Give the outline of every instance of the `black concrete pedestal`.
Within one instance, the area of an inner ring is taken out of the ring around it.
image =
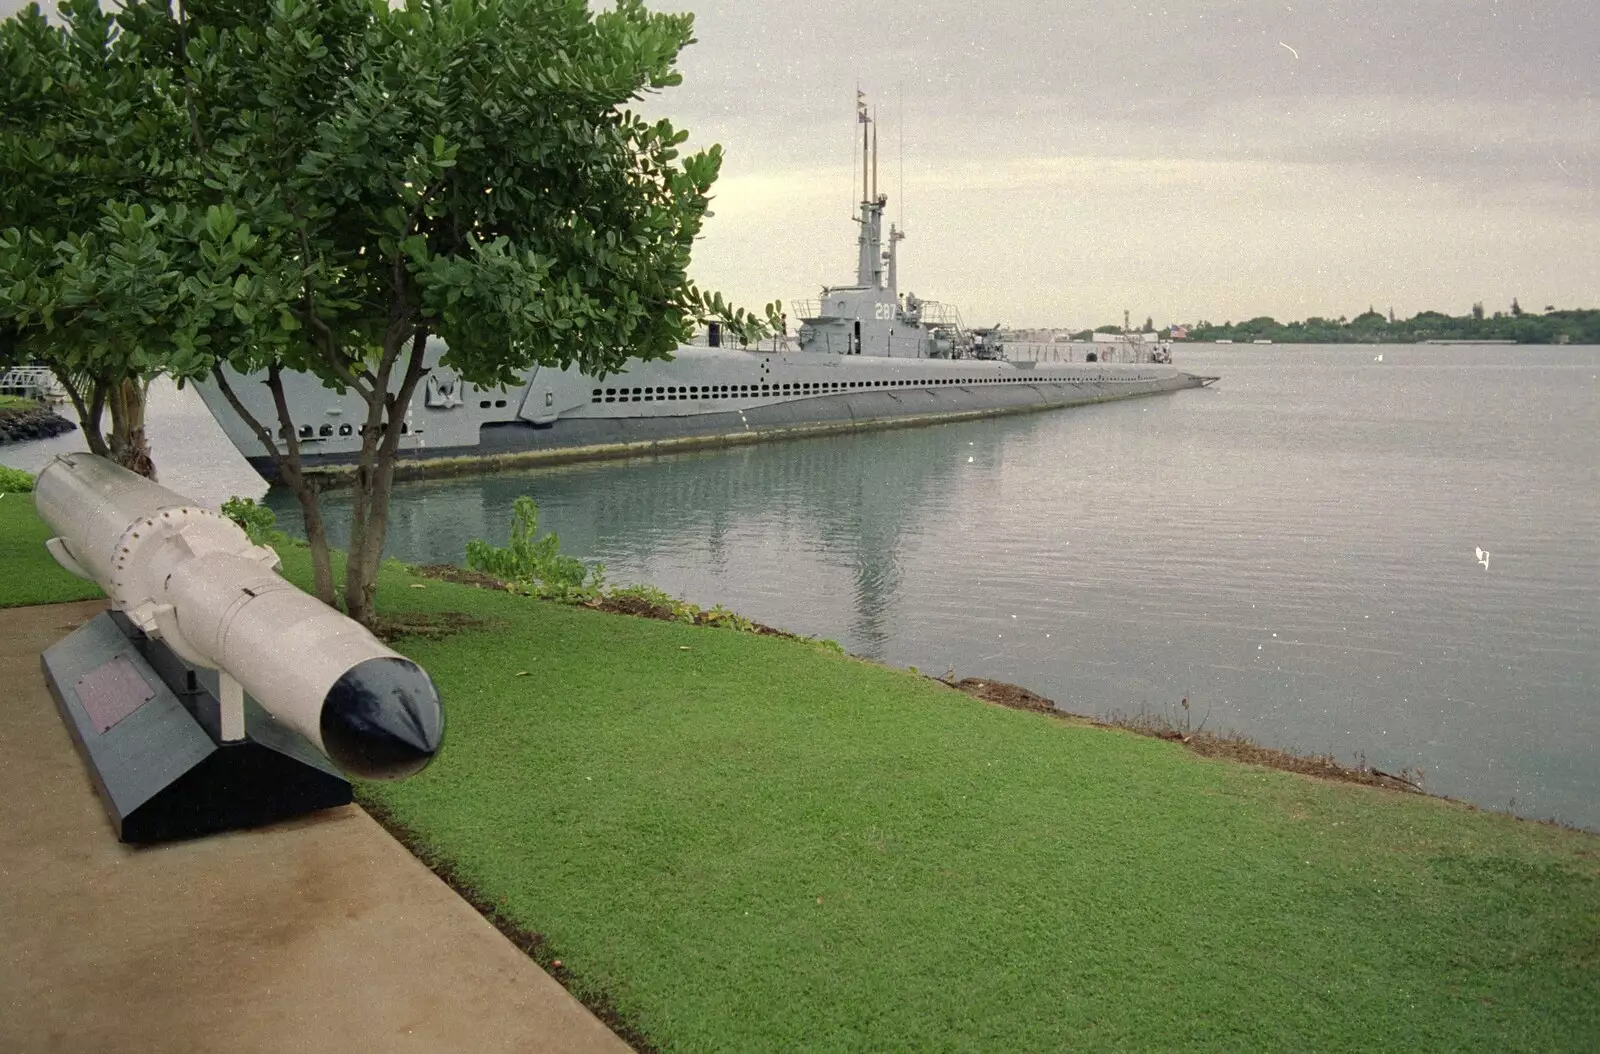
[[[245,740],[222,742],[216,672],[193,669],[158,640],[147,639],[118,612],[100,614],[42,655],[45,676],[65,723],[84,758],[120,840],[135,843],[159,842],[260,825],[351,802],[350,783],[313,747],[245,696]]]

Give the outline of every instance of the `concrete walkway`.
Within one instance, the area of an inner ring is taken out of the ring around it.
[[[627,1051],[617,1037],[354,805],[269,828],[153,848],[130,848],[118,843],[44,683],[38,654],[104,606],[99,602],[0,611],[0,1051],[94,1051]]]

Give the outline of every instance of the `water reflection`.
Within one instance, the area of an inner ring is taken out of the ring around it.
[[[1386,770],[1424,769],[1431,790],[1600,827],[1600,663],[1594,647],[1600,612],[1600,348],[1389,348],[1381,365],[1363,348],[1280,348],[1269,351],[1188,349],[1187,366],[1225,375],[1221,388],[1022,417],[399,487],[389,552],[409,561],[460,561],[470,538],[505,539],[514,497],[530,493],[569,553],[606,562],[612,583],[647,582],[704,605],[719,603],[763,622],[838,639],[848,650],[887,662],[1015,681],[1078,711],[1171,710],[1185,697],[1212,728],[1236,729],[1264,742],[1366,759]],[[336,539],[346,517],[332,496]]]
[[[386,552],[409,562],[463,562],[466,543],[478,537],[499,543],[509,534],[512,502],[528,494],[539,503],[542,529],[557,529],[565,552],[605,563],[613,584],[644,578],[707,604],[728,601],[706,581],[742,574],[756,590],[831,609],[847,577],[848,616],[814,630],[845,638],[858,653],[878,657],[889,638],[890,615],[902,586],[901,556],[910,546],[906,537],[924,533],[937,508],[954,501],[953,472],[999,473],[1006,441],[1038,427],[1033,419],[1011,419],[999,429],[946,427],[878,433],[867,446],[860,437],[831,437],[622,462],[573,465],[462,480],[414,482],[396,486]],[[347,544],[349,501],[335,492],[326,497],[326,515],[335,545]],[[298,523],[298,508],[291,494],[275,489],[268,500],[286,524]],[[810,572],[796,576],[797,561]]]

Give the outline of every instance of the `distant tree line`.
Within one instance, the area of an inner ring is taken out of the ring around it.
[[[1526,312],[1515,299],[1508,311],[1487,314],[1480,302],[1465,316],[1453,316],[1426,310],[1409,319],[1393,320],[1372,309],[1351,319],[1311,317],[1303,321],[1281,323],[1266,315],[1238,323],[1226,322],[1219,325],[1203,320],[1188,328],[1187,340],[1196,341],[1230,340],[1243,343],[1265,338],[1276,343],[1413,343],[1431,340],[1499,340],[1527,344],[1600,344],[1600,309],[1559,310],[1548,305],[1542,313]]]

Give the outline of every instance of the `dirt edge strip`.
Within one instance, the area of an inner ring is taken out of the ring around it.
[[[610,994],[592,985],[585,984],[568,969],[542,934],[524,927],[502,913],[496,904],[470,884],[419,835],[390,812],[387,807],[363,793],[357,786],[356,802],[394,838],[587,1009],[626,1044],[640,1054],[660,1054],[661,1050],[632,1019],[619,1010]]]
[[[1409,793],[1426,794],[1420,783],[1405,773],[1393,774],[1365,765],[1346,765],[1327,755],[1300,754],[1287,750],[1262,746],[1237,733],[1219,734],[1177,725],[1163,715],[1147,713],[1130,715],[1114,714],[1099,718],[1078,714],[1058,708],[1053,701],[1020,686],[985,678],[928,678],[971,696],[1007,708],[1045,714],[1061,720],[1103,728],[1115,728],[1141,735],[1180,743],[1196,754],[1281,770],[1324,779]],[[415,572],[425,577],[505,592],[508,584],[487,575],[452,565],[436,564],[412,567]],[[679,620],[670,609],[634,596],[603,600],[583,606],[611,613],[671,621]],[[807,638],[758,623],[752,623],[752,633],[803,641]]]
[[[1145,712],[1131,715],[1114,713],[1100,719],[1056,708],[1053,702],[1022,687],[976,677],[957,681],[947,677],[927,678],[998,706],[1045,714],[1067,723],[1126,732],[1180,743],[1197,754],[1339,782],[1355,784],[1436,799],[1473,812],[1503,817],[1520,824],[1531,824],[1590,835],[1597,832],[1553,817],[1541,818],[1517,815],[1509,809],[1495,809],[1423,788],[1420,773],[1414,781],[1404,769],[1394,774],[1366,765],[1346,765],[1326,755],[1306,755],[1276,748],[1263,747],[1238,733],[1217,734],[1176,725],[1164,715]]]
[[[1113,728],[1181,744],[1196,754],[1266,767],[1336,781],[1417,794],[1425,793],[1419,783],[1403,774],[1392,774],[1367,766],[1348,766],[1327,755],[1307,755],[1259,745],[1238,734],[1220,734],[1184,727],[1159,714],[1144,713],[1096,718],[1060,710],[1052,701],[1022,687],[988,679],[966,678],[961,680],[930,678],[964,693],[1002,707],[1045,714],[1063,720],[1103,728]]]
[[[670,608],[641,597],[629,596],[612,596],[574,606],[616,614],[674,622],[688,622]],[[507,583],[476,571],[447,564],[412,565],[413,572],[424,577],[497,591],[513,591]],[[748,633],[797,641],[815,643],[812,639],[757,622],[747,621]],[[720,624],[717,615],[710,611],[700,611],[693,620],[696,625],[715,626]]]

